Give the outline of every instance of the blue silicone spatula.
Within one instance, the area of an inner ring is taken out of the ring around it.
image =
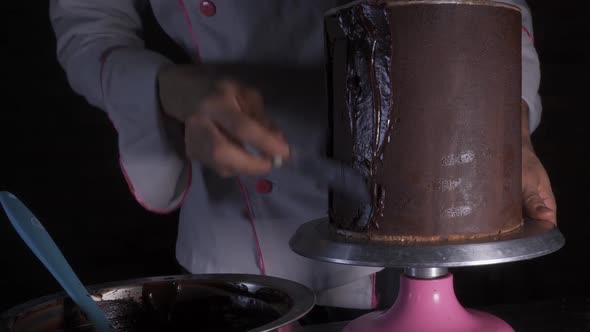
[[[66,260],[59,249],[43,226],[27,207],[13,194],[6,192],[0,192],[0,202],[13,226],[20,236],[34,253],[51,273],[72,299],[87,316],[91,323],[94,324],[96,331],[103,332],[113,332],[114,330],[103,312],[91,297],[88,291],[83,285]]]

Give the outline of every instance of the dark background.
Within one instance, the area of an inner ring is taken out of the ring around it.
[[[0,190],[11,191],[31,208],[48,230],[84,283],[93,284],[139,277],[173,274],[179,273],[175,260],[176,214],[162,216],[148,213],[135,203],[119,170],[114,131],[103,113],[91,107],[69,88],[64,73],[56,61],[54,35],[48,22],[47,1],[11,1],[9,10],[4,10],[1,72],[4,84],[0,117]],[[551,178],[559,209],[559,226],[567,240],[566,246],[557,253],[530,261],[495,266],[455,269],[458,296],[465,305],[481,306],[573,297],[590,297],[590,284],[583,269],[590,258],[590,225],[584,213],[589,206],[587,188],[590,184],[589,169],[590,163],[586,132],[589,118],[586,104],[588,81],[588,19],[579,6],[583,1],[529,0],[534,19],[536,44],[542,63],[542,94],[544,109],[542,124],[533,135],[535,147]],[[0,213],[0,311],[22,302],[62,290],[14,231],[4,213]]]

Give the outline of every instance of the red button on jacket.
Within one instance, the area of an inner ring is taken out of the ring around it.
[[[260,179],[256,184],[256,190],[258,193],[265,194],[269,193],[272,191],[273,185],[271,181],[264,179]]]
[[[216,8],[215,4],[212,1],[204,0],[200,2],[200,10],[203,15],[209,17],[214,16],[216,13]]]

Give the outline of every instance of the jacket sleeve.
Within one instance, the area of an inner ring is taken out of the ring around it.
[[[541,120],[542,106],[541,99],[539,95],[539,89],[541,77],[539,58],[534,43],[534,37],[532,16],[528,5],[525,0],[500,0],[497,2],[502,2],[518,6],[521,9],[522,17],[522,98],[527,104],[529,108],[529,128],[531,133],[537,128]]]
[[[118,133],[118,143],[121,168],[131,190],[140,204],[150,211],[161,213],[172,211],[181,204],[190,183],[190,164],[177,153],[166,134],[157,91],[157,77],[159,69],[172,61],[161,55],[146,49],[140,36],[142,25],[135,0],[50,0],[50,19],[57,38],[57,57],[66,74],[73,90],[86,98],[89,103],[103,110],[107,113]]]

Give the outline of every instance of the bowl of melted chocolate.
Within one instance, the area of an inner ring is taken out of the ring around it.
[[[315,304],[315,297],[312,291],[298,283],[278,278],[252,275],[230,274],[206,274],[204,275],[187,275],[138,279],[89,287],[90,294],[104,312],[116,331],[128,332],[177,331],[227,332],[250,331],[289,331],[292,324],[309,312]],[[3,313],[0,317],[0,332],[53,332],[96,331],[88,321],[73,301],[64,292],[32,301],[18,306]]]

